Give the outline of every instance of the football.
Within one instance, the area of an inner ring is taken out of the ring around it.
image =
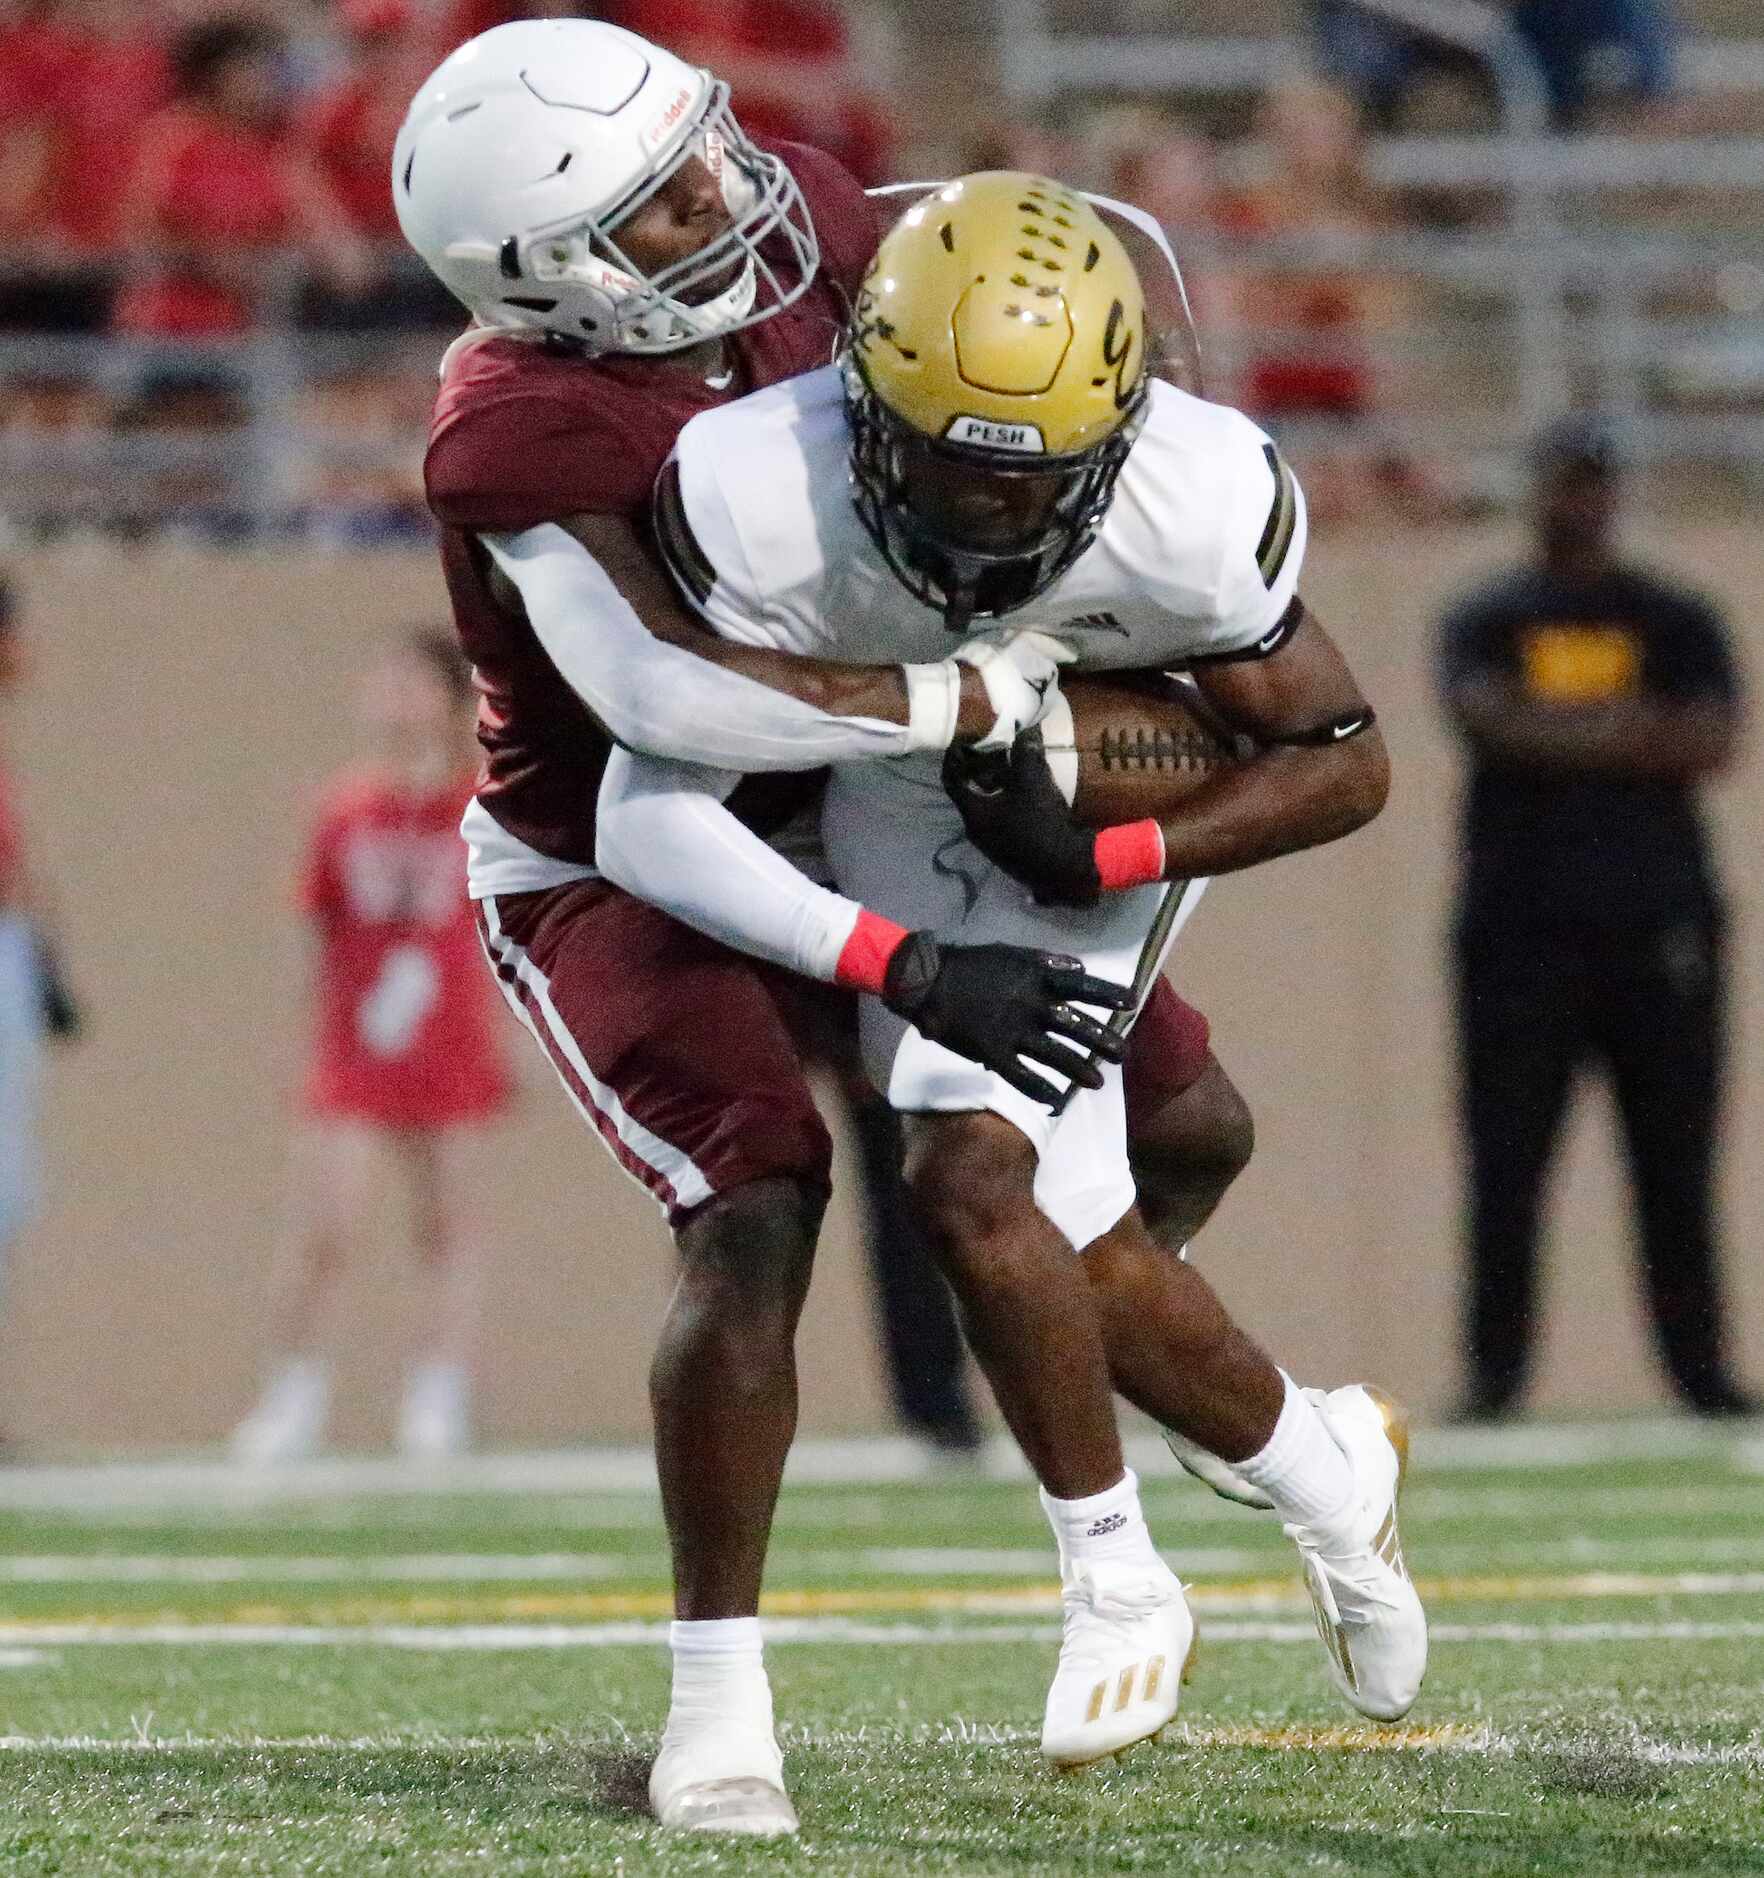
[[[1062,700],[1042,723],[1043,740],[1054,775],[1083,825],[1100,828],[1150,817],[1162,819],[1221,767],[1237,759],[1229,737],[1207,721],[1199,699],[1173,679],[1158,673],[1074,674],[1062,678]]]

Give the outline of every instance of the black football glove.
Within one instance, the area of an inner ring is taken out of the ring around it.
[[[1073,1085],[1095,1090],[1103,1080],[1095,1058],[1121,1061],[1127,1038],[1072,1006],[1074,1001],[1118,1011],[1132,1006],[1132,988],[1088,975],[1078,959],[1009,945],[954,946],[941,944],[928,932],[918,930],[901,943],[887,964],[882,997],[889,1008],[915,1025],[924,1036],[998,1074],[1019,1091],[1059,1113],[1070,1096],[1020,1059],[1026,1057],[1067,1077]]]
[[[990,861],[1032,889],[1037,902],[1046,905],[1087,906],[1096,903],[1103,887],[1097,862],[1095,832],[1079,826],[1052,773],[1038,728],[1020,733],[1007,752],[978,752],[967,746],[951,745],[943,766],[943,785],[960,812],[969,840]]]

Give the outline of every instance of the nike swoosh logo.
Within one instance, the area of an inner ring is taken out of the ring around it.
[[[1355,734],[1363,728],[1366,720],[1362,718],[1356,718],[1346,723],[1338,723],[1332,727],[1332,734],[1335,741],[1340,741]]]

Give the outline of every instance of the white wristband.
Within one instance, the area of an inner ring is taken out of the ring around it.
[[[903,664],[908,697],[907,753],[946,751],[954,739],[958,725],[961,696],[961,669],[953,658],[935,662]]]

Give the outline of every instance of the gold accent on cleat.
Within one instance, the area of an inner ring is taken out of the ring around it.
[[[1379,1410],[1386,1436],[1398,1456],[1398,1476],[1397,1489],[1399,1496],[1405,1480],[1410,1458],[1410,1418],[1407,1410],[1401,1403],[1380,1389],[1371,1385],[1363,1385],[1365,1392]]]
[[[1319,1632],[1326,1648],[1340,1670],[1350,1690],[1358,1690],[1357,1673],[1353,1664],[1347,1632],[1340,1620],[1329,1612],[1309,1573],[1305,1579]]]
[[[1122,1671],[1119,1679],[1114,1707],[1117,1713],[1125,1709],[1133,1699],[1134,1687],[1139,1665],[1131,1665]]]
[[[1096,1685],[1087,1708],[1086,1721],[1092,1723],[1100,1720],[1107,1693],[1106,1681]]]
[[[1144,1691],[1144,1699],[1149,1702],[1155,1699],[1160,1686],[1166,1665],[1166,1659],[1161,1655],[1152,1659],[1147,1667]]]
[[[1192,1633],[1188,1649],[1182,1666],[1180,1679],[1182,1686],[1187,1686],[1192,1679],[1198,1655],[1200,1637],[1198,1625]]]

